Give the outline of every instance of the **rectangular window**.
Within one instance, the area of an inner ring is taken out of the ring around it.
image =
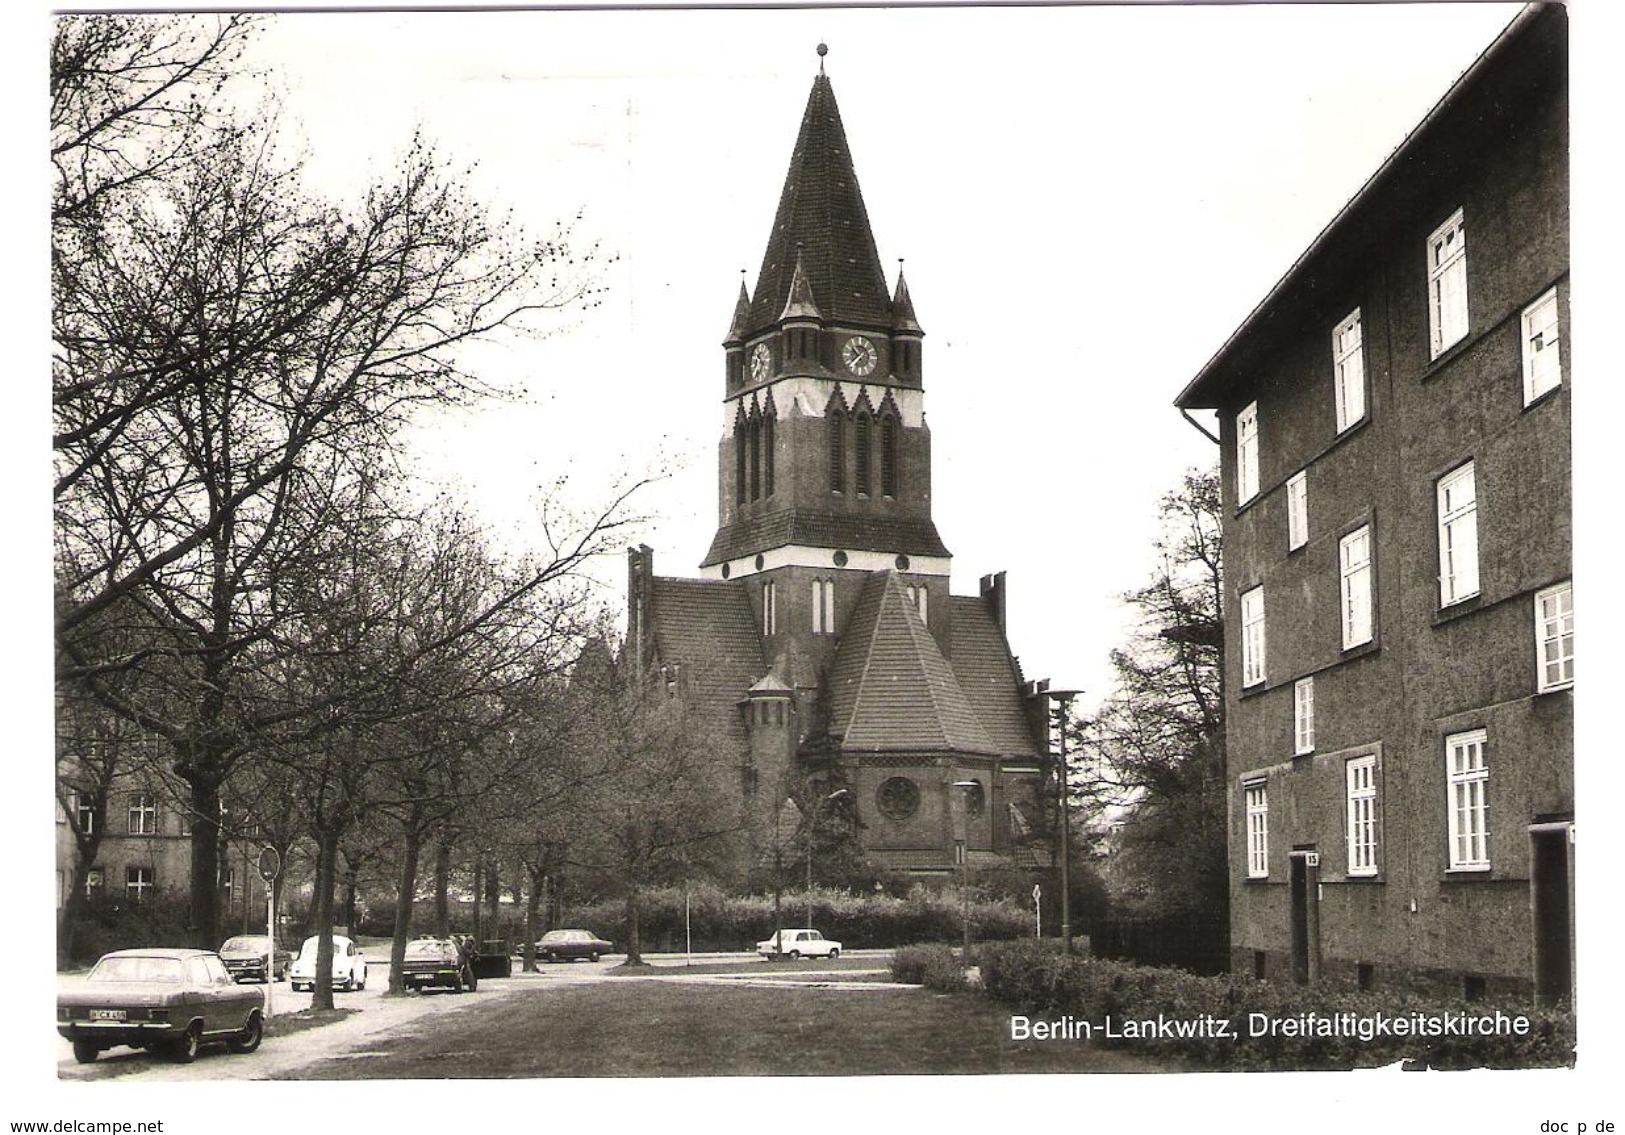
[[[128,811],[128,835],[157,835],[157,823],[155,799],[153,795],[146,793],[141,793],[131,796]]]
[[[1265,678],[1265,633],[1263,588],[1259,586],[1241,594],[1242,652],[1242,686],[1247,687],[1263,682]]]
[[[1478,593],[1479,586],[1475,472],[1473,462],[1469,462],[1440,480],[1437,487],[1440,573],[1440,606],[1447,606]]]
[[[1347,787],[1347,824],[1348,876],[1377,874],[1376,759],[1374,754],[1347,761],[1346,767]]]
[[[1247,852],[1247,872],[1249,878],[1263,878],[1268,876],[1268,809],[1266,784],[1261,781],[1244,785]]]
[[[1253,402],[1246,407],[1237,415],[1237,472],[1236,476],[1238,504],[1246,502],[1257,494],[1259,486],[1258,416],[1257,403]]]
[[[826,580],[813,580],[813,634],[818,635],[835,634],[834,588],[834,581]]]
[[[1487,870],[1490,866],[1488,843],[1486,733],[1483,729],[1446,737],[1448,810],[1449,866],[1452,870]]]
[[[94,802],[89,792],[75,791],[68,794],[67,805],[74,829],[79,835],[89,835],[94,833]]]
[[[1306,470],[1298,472],[1286,482],[1288,521],[1289,551],[1302,547],[1307,541],[1308,536],[1307,495]]]
[[[776,581],[766,581],[763,586],[763,621],[764,633],[770,636],[776,634]]]
[[[1521,327],[1524,392],[1524,404],[1528,405],[1541,395],[1561,384],[1562,378],[1557,293],[1554,287],[1523,311]]]
[[[1463,210],[1458,209],[1450,219],[1430,236],[1428,245],[1430,329],[1431,333],[1431,357],[1435,358],[1466,335],[1468,327],[1467,280]]]
[[[85,886],[86,897],[94,897],[100,894],[104,888],[105,876],[103,868],[99,867],[91,867],[87,873]]]
[[[140,902],[149,895],[154,886],[153,871],[152,867],[138,866],[127,866],[126,871],[126,895],[132,901]]]
[[[1340,540],[1340,560],[1343,648],[1348,649],[1371,641],[1373,634],[1371,544],[1369,526],[1363,526]]]
[[[1365,384],[1361,314],[1358,308],[1335,328],[1333,335],[1334,389],[1336,409],[1336,430],[1340,434],[1365,417]]]
[[[1294,685],[1294,751],[1297,756],[1312,753],[1315,747],[1314,694],[1314,678],[1308,677],[1298,680]]]
[[[1535,619],[1538,677],[1537,691],[1543,692],[1571,687],[1574,676],[1574,620],[1571,582],[1565,582],[1540,591],[1535,598]]]

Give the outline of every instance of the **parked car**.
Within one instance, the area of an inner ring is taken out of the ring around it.
[[[595,962],[604,954],[612,951],[612,944],[599,938],[589,931],[580,929],[560,929],[547,932],[534,944],[537,958],[546,962],[567,961],[582,958]]]
[[[365,989],[367,975],[367,964],[362,951],[349,937],[333,935],[332,987],[345,991]],[[314,989],[317,960],[320,936],[312,936],[305,941],[289,972],[290,986],[295,991]]]
[[[466,991],[473,992],[477,987],[477,975],[469,957],[459,942],[450,939],[420,938],[407,943],[402,966],[402,980],[405,988],[420,990],[433,987],[447,988],[456,993]]]
[[[503,978],[512,976],[513,965],[508,942],[504,939],[492,939],[481,942],[473,961],[473,971],[477,977],[492,978]]]
[[[244,935],[231,937],[220,947],[219,954],[228,971],[238,981],[258,980],[262,982],[283,980],[291,967],[293,956],[290,951],[274,946],[270,937],[262,935]]]
[[[60,1035],[72,1042],[75,1060],[91,1064],[102,1050],[121,1045],[149,1049],[184,1063],[194,1059],[202,1043],[224,1041],[233,1052],[248,1053],[258,1048],[262,1037],[265,995],[264,990],[239,986],[216,953],[193,949],[128,949],[103,955],[82,985],[59,993],[56,1024]]]
[[[824,938],[820,931],[809,929],[781,929],[777,934],[756,944],[756,950],[762,957],[770,959],[785,957],[798,960],[803,957],[826,957],[833,959],[840,957],[841,942]]]

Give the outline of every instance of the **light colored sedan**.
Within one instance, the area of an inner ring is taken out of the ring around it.
[[[756,950],[763,957],[769,959],[787,957],[797,960],[803,957],[819,957],[838,958],[842,949],[841,942],[824,938],[819,931],[811,929],[781,929],[777,934],[757,943]]]
[[[361,948],[349,937],[333,935],[332,988],[345,991],[364,989],[366,984],[367,964]],[[312,936],[305,941],[289,972],[290,986],[295,991],[314,989],[320,936]]]

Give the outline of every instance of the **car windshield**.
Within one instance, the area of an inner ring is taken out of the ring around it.
[[[180,960],[175,958],[144,956],[103,957],[89,974],[88,980],[94,982],[138,982],[178,984],[184,982],[184,968]]]
[[[242,952],[263,951],[268,949],[268,940],[264,937],[244,936],[230,938],[221,948],[221,952]]]
[[[305,941],[300,949],[300,959],[315,959],[319,948],[320,936],[313,936]],[[341,937],[334,937],[334,957],[344,956],[350,940]]]
[[[449,943],[437,940],[415,940],[406,945],[405,957],[409,959],[417,959],[430,958],[438,959],[449,957],[453,950]]]

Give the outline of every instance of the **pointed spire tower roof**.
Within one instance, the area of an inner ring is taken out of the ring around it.
[[[896,289],[892,301],[893,330],[901,332],[923,333],[916,318],[903,270],[903,263],[900,258]]]
[[[797,249],[801,248],[801,269],[823,318],[883,330],[892,327],[891,301],[830,80],[820,69],[808,99],[757,280],[747,335],[774,324],[792,301],[792,285],[798,273]]]
[[[743,343],[748,328],[751,302],[744,278],[744,270],[741,270],[740,290],[735,309],[724,342],[725,346]]]

